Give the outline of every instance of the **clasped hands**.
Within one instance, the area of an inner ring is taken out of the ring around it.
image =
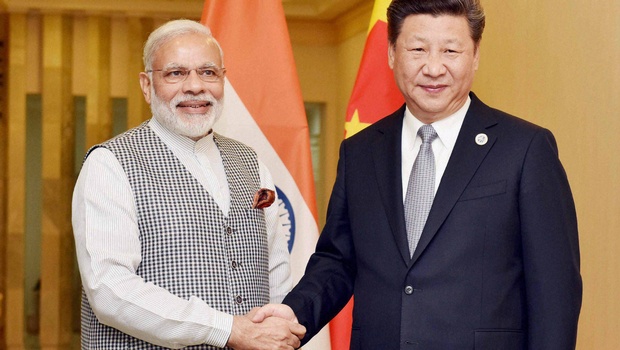
[[[227,346],[237,350],[288,350],[300,348],[300,341],[304,337],[306,330],[304,326],[299,323],[293,311],[289,306],[282,304],[269,304],[259,308],[255,308],[245,315],[234,316],[232,331]]]

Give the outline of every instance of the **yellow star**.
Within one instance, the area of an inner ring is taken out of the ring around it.
[[[345,138],[351,137],[352,136],[358,132],[372,124],[368,123],[364,123],[360,122],[359,117],[358,110],[355,110],[355,111],[350,121],[346,122],[345,123]]]

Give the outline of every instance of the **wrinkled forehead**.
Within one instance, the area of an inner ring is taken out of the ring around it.
[[[474,45],[475,43],[471,37],[469,25],[466,17],[462,16],[448,15],[439,15],[417,14],[406,17],[401,26],[401,30],[397,38],[397,42],[407,43],[418,42],[428,43],[433,42],[445,44],[449,44]]]
[[[211,66],[222,67],[222,56],[221,51],[216,41],[211,37],[201,33],[187,33],[172,37],[162,43],[154,53],[153,58],[153,65],[159,67],[168,66],[174,66],[192,68]]]

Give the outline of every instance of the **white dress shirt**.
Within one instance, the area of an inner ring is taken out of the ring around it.
[[[101,322],[146,341],[171,348],[178,348],[202,343],[224,347],[232,330],[233,316],[214,309],[198,298],[182,299],[151,283],[147,283],[135,273],[141,261],[141,254],[136,207],[129,181],[121,165],[112,153],[104,148],[96,148],[84,162],[74,190],[72,217],[78,263],[85,292],[91,305]],[[148,124],[193,176],[207,189],[224,214],[228,214],[230,203],[230,195],[224,168],[220,154],[211,134],[196,142],[171,132],[153,118]],[[288,247],[284,231],[279,221],[277,198],[273,205],[264,209],[268,236],[269,260],[270,302],[279,303],[293,286],[290,271]],[[271,175],[263,163],[259,161],[261,187],[275,190]],[[115,309],[132,310],[130,319],[119,319],[114,317]],[[112,261],[105,254],[112,248],[116,256],[126,257]]]
[[[436,193],[452,152],[466,114],[472,100],[468,97],[464,105],[455,113],[445,118],[431,124],[439,136],[432,143],[432,147],[435,160],[435,193]],[[402,132],[401,153],[401,163],[403,199],[403,204],[405,199],[411,171],[419,150],[422,143],[421,137],[417,135],[418,131],[424,124],[414,116],[408,108],[406,108],[403,124]]]

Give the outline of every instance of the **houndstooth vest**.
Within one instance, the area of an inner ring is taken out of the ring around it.
[[[184,299],[196,296],[215,309],[234,315],[245,314],[253,308],[269,303],[268,249],[266,228],[263,210],[250,208],[254,193],[261,187],[256,153],[248,147],[234,140],[215,134],[214,139],[221,154],[230,190],[230,211],[226,218],[211,196],[189,172],[152,130],[145,123],[95,147],[106,147],[116,156],[128,177],[135,198],[142,258],[136,273],[147,282],[151,282]],[[82,301],[82,349],[158,349],[162,348],[130,336],[114,328],[102,324],[97,320],[83,292]],[[200,345],[185,349],[217,349],[211,346]]]

